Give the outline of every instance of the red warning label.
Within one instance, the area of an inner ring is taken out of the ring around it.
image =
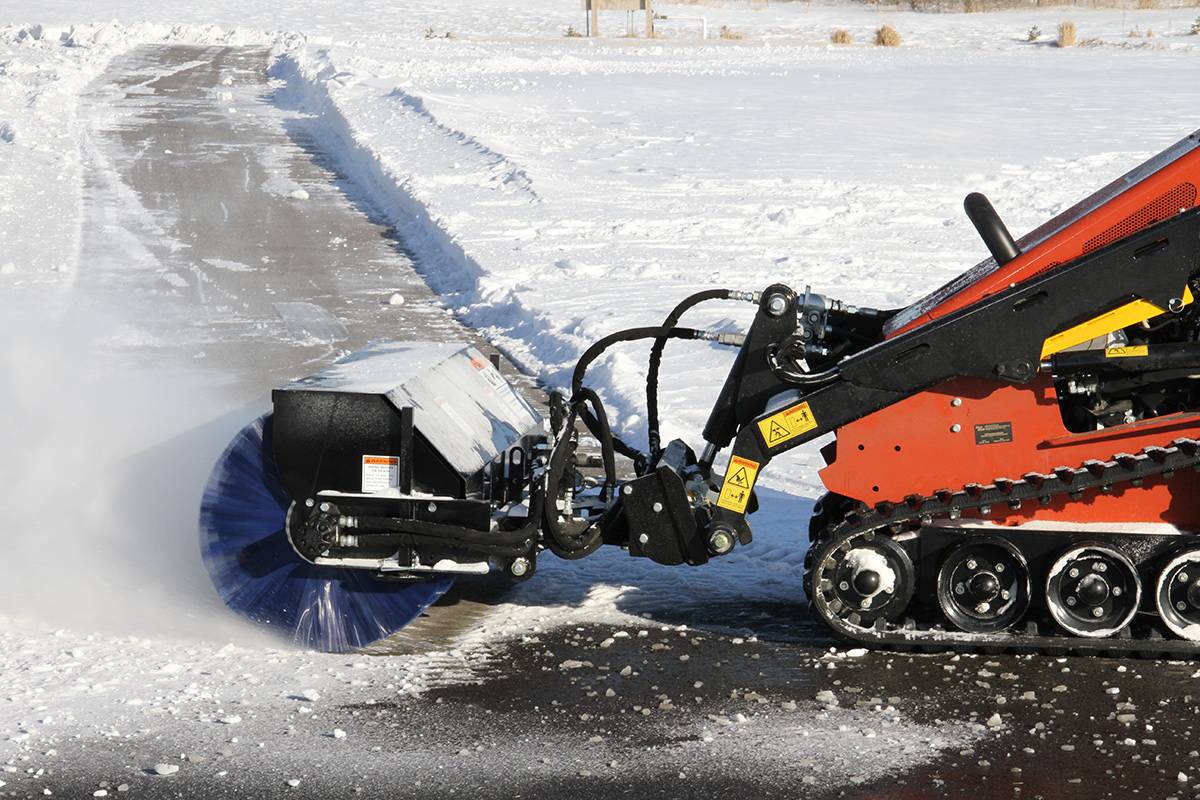
[[[373,493],[399,487],[399,458],[394,456],[364,455],[362,459],[362,493]]]

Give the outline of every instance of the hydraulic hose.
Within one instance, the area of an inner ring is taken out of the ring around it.
[[[563,429],[564,433],[551,455],[547,470],[544,497],[558,499],[560,484],[573,451],[570,433],[573,429],[579,412],[589,403],[594,405],[597,423],[597,437],[601,444],[606,481],[601,497],[606,500],[609,492],[616,482],[615,460],[612,439],[606,413],[595,392],[583,387],[572,404]],[[548,536],[546,540],[547,548],[563,559],[574,559],[587,556],[602,545],[603,525],[597,526],[595,522],[588,523],[580,531],[568,532],[560,524],[558,511],[554,504],[545,504],[543,529]],[[601,523],[607,518],[607,514],[601,516]]]
[[[606,350],[615,344],[646,339],[692,339],[703,338],[704,332],[693,329],[668,326],[664,327],[640,327],[619,331],[602,338],[589,347],[580,358],[575,367],[572,378],[572,401],[573,407],[579,398],[583,379],[589,365]],[[579,415],[593,435],[599,438],[603,435],[610,440],[615,450],[632,459],[637,473],[642,474],[648,461],[646,455],[614,435],[601,433],[599,421],[587,408],[580,408]]]
[[[554,501],[559,497],[559,487],[568,465],[570,436],[577,419],[582,419],[600,444],[605,476],[601,497],[606,500],[616,484],[615,452],[621,452],[633,459],[639,475],[644,470],[647,456],[614,436],[604,407],[598,395],[593,389],[583,386],[583,379],[589,366],[608,348],[618,343],[648,339],[701,339],[705,333],[694,329],[667,327],[641,327],[616,332],[600,339],[587,349],[576,364],[572,377],[572,393],[569,412],[563,428],[563,434],[551,455],[547,470],[544,496],[552,501],[544,502],[543,529],[547,534],[546,545],[558,556],[569,559],[580,558],[593,552],[602,545],[605,526],[617,511],[613,504],[598,519],[588,523],[579,531],[568,531],[562,527]]]
[[[463,529],[451,525],[415,520],[405,520],[389,518],[363,518],[369,529],[359,535],[399,536],[415,540],[425,540],[469,551],[514,557],[526,554],[529,549],[525,544],[527,540],[536,539],[538,533],[545,503],[545,492],[531,491],[530,506],[526,524],[519,528],[509,531],[478,531]]]
[[[648,364],[646,392],[648,419],[649,462],[653,462],[661,451],[661,439],[658,409],[658,382],[662,356],[668,337],[656,337],[651,348]],[[682,301],[671,311],[662,324],[662,328],[674,328],[684,313],[698,304],[711,300],[728,299],[741,294],[728,289],[712,289],[695,293]]]

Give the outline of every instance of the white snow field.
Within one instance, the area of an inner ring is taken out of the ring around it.
[[[318,136],[361,195],[393,222],[445,305],[549,385],[562,385],[584,347],[614,329],[658,322],[678,299],[701,288],[759,289],[777,280],[860,305],[891,307],[908,303],[980,260],[986,253],[960,208],[966,192],[984,191],[1017,236],[1200,126],[1200,36],[1190,35],[1197,9],[1107,10],[1056,8],[976,14],[927,14],[861,5],[708,3],[660,7],[659,39],[623,38],[624,15],[604,15],[605,39],[567,37],[586,22],[574,0],[442,0],[268,3],[261,0],[8,0],[0,8],[0,393],[0,484],[8,513],[0,595],[0,763],[25,777],[50,762],[56,736],[120,740],[114,720],[142,733],[181,715],[197,726],[235,715],[221,697],[270,706],[311,685],[350,703],[364,680],[403,692],[470,678],[485,644],[554,624],[623,623],[688,607],[760,603],[798,610],[808,511],[821,490],[815,446],[774,462],[763,476],[755,544],[699,570],[670,570],[608,552],[572,564],[545,557],[538,574],[447,650],[383,660],[336,657],[276,650],[223,613],[204,579],[188,522],[210,460],[239,424],[228,411],[263,399],[261,387],[211,385],[184,363],[167,375],[117,374],[78,356],[103,328],[117,352],[152,347],[123,308],[91,308],[75,288],[81,264],[82,188],[88,133],[77,112],[79,96],[114,58],[138,46],[159,43],[268,45],[276,55],[271,75],[297,104],[319,117]],[[662,368],[664,433],[695,443],[733,354],[707,345],[671,342]],[[589,373],[624,435],[644,439],[644,347],[628,346],[598,362]],[[109,466],[204,424],[220,432],[176,471],[89,482]],[[178,563],[139,563],[137,540],[165,526],[181,544]],[[750,319],[749,305],[699,308],[686,323],[735,331]],[[115,489],[153,486],[154,512],[132,511]],[[176,576],[180,595],[138,588],[148,569]],[[1077,22],[1082,46],[1055,48],[1052,31],[1064,18]],[[105,591],[78,597],[74,575],[106,569]],[[873,31],[886,23],[905,40],[898,49],[872,46]],[[698,39],[698,15],[741,38]],[[828,44],[834,28],[849,30],[853,45]],[[83,623],[70,610],[82,602],[91,606]]]

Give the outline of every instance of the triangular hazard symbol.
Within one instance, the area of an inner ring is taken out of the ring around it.
[[[739,467],[730,479],[730,483],[741,488],[749,488],[749,483],[745,467]]]
[[[785,439],[789,436],[790,432],[777,421],[772,420],[769,432],[767,445],[771,445],[778,441]]]

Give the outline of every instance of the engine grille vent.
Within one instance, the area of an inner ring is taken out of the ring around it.
[[[1197,198],[1197,188],[1194,184],[1185,182],[1177,186],[1141,208],[1101,234],[1086,241],[1081,252],[1087,254],[1134,234],[1153,224],[1159,222],[1194,206]]]

